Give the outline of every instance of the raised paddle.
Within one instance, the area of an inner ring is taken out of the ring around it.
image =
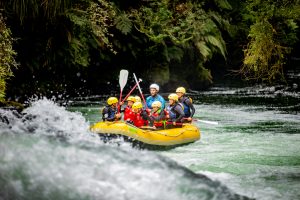
[[[122,98],[122,93],[123,89],[125,86],[127,82],[128,78],[128,71],[126,70],[121,70],[120,72],[119,79],[120,91],[120,95],[119,102],[121,102]],[[118,108],[119,112],[120,110],[120,105]]]
[[[136,81],[139,91],[145,105],[146,109],[148,109],[144,96],[140,87],[139,83],[135,74],[136,73],[133,73],[135,81]]]

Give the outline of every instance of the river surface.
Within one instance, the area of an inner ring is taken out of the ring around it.
[[[104,104],[104,96],[99,96],[74,99],[67,107],[60,106],[53,101],[45,99],[36,100],[19,116],[15,112],[0,109],[1,118],[0,123],[0,199],[44,199],[140,199],[267,199],[300,199],[300,98],[298,93],[275,91],[271,88],[252,88],[248,89],[216,88],[211,91],[192,94],[196,109],[195,118],[213,121],[218,121],[218,125],[193,122],[201,129],[201,139],[197,142],[167,150],[151,150],[134,148],[128,143],[119,140],[115,143],[105,144],[94,134],[89,131],[89,125],[101,120],[100,109]]]

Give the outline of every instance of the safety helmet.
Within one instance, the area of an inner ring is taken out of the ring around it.
[[[136,102],[132,105],[132,109],[141,109],[143,106],[141,102]]]
[[[161,108],[162,105],[160,101],[155,101],[151,104],[152,108],[155,107]]]
[[[176,93],[181,93],[185,94],[186,93],[186,89],[183,87],[179,87],[176,89]]]
[[[177,102],[178,100],[178,95],[174,93],[170,94],[168,97],[168,99],[171,99]]]
[[[151,84],[149,88],[152,89],[152,88],[157,90],[158,93],[159,89],[159,85],[155,83]]]
[[[110,97],[109,99],[108,97],[107,104],[110,105],[114,104],[118,102],[118,99],[115,97]]]
[[[127,99],[127,101],[129,101],[136,102],[136,98],[133,96],[129,96]]]
[[[135,96],[136,101],[134,102],[141,102],[141,98],[139,96]]]

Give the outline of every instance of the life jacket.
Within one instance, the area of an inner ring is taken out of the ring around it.
[[[167,111],[171,120],[173,119],[177,119],[179,116],[179,114],[174,110],[176,106],[181,106],[182,109],[184,109],[184,105],[183,107],[182,103],[178,103],[180,102],[176,103],[175,105],[171,106],[170,105],[167,107]]]
[[[156,95],[155,97],[151,96],[147,97],[146,99],[146,103],[148,108],[152,109],[152,103],[155,101],[160,101],[162,105],[162,107],[160,108],[164,109],[165,107],[165,101],[163,97],[161,95],[157,94]]]
[[[165,124],[166,120],[164,119],[163,119],[159,121],[154,121],[153,125],[156,127],[160,127],[165,126]],[[156,117],[160,116],[160,113],[163,112],[164,112],[164,113],[166,117],[168,113],[167,112],[167,111],[159,109],[160,110],[156,110],[158,111],[156,112],[151,113],[151,116]]]
[[[183,96],[180,102],[181,102],[184,108],[185,117],[190,117],[191,116],[190,107],[186,102],[186,100],[188,100],[189,99],[192,104],[192,99],[189,97]]]
[[[105,112],[103,116],[103,119],[104,121],[108,119],[109,121],[115,120],[114,119],[115,115],[117,112],[117,108],[113,108],[110,106],[106,106],[103,110],[103,112]],[[106,109],[106,113],[105,111]],[[110,118],[111,120],[109,120]]]
[[[126,121],[127,120],[131,120],[131,122],[134,118],[134,111],[133,113],[132,108],[127,106],[124,111],[124,120]]]
[[[148,125],[148,121],[144,119],[143,120],[142,113],[143,112],[139,112],[137,113],[133,113],[133,117],[134,116],[133,120],[132,120],[134,125],[137,127],[146,126]]]

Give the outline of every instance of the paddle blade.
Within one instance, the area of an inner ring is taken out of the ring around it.
[[[122,70],[120,71],[119,80],[119,84],[122,91],[125,86],[127,82],[128,78],[128,71],[126,70]]]

